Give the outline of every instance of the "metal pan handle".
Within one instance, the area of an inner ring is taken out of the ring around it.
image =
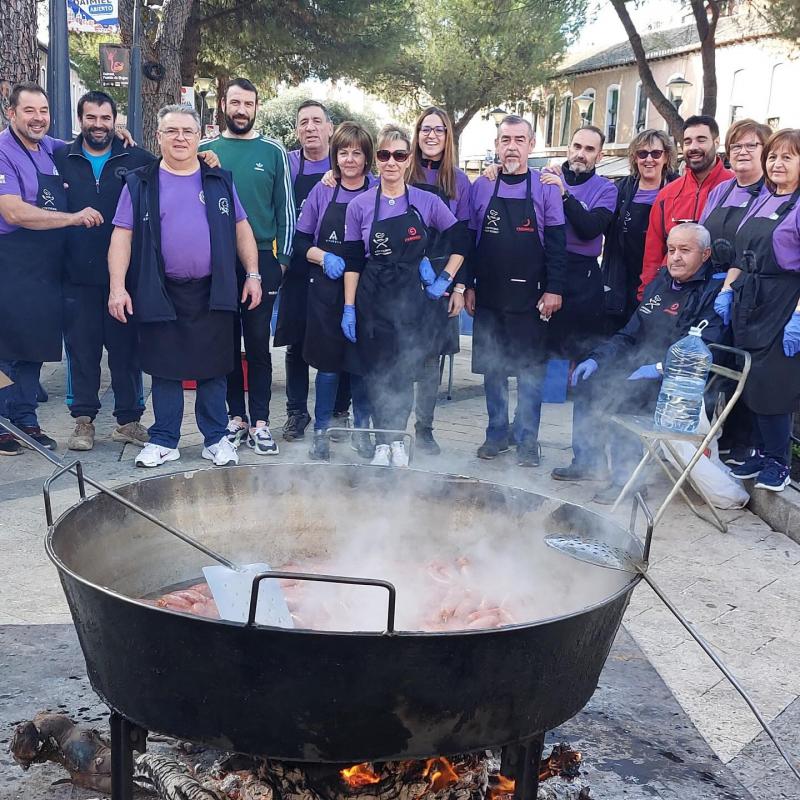
[[[260,582],[265,579],[286,579],[363,586],[371,586],[386,589],[389,595],[388,600],[386,633],[391,634],[395,633],[396,590],[395,586],[387,581],[375,579],[326,575],[277,571],[267,571],[255,575],[253,580],[247,626],[255,626],[255,620]]]
[[[636,492],[633,499],[629,529],[630,534],[636,538],[636,526],[638,511],[641,507],[646,523],[646,531],[643,546],[643,557],[642,559],[645,564],[648,562],[654,528],[654,517],[641,492]]]

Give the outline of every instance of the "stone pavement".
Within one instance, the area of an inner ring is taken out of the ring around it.
[[[774,726],[786,736],[795,755],[800,757],[800,614],[800,546],[783,534],[775,532],[747,510],[721,512],[731,527],[725,535],[693,515],[680,499],[673,504],[656,533],[651,556],[651,574],[729,664]],[[648,588],[640,584],[626,614],[624,626],[712,749],[755,798],[799,797],[800,792],[740,698]],[[444,449],[440,456],[417,455],[414,468],[469,475],[588,504],[598,485],[557,483],[548,478],[551,468],[570,462],[570,405],[545,405],[542,424],[543,465],[533,470],[516,467],[511,453],[490,462],[478,460],[474,452],[483,439],[486,417],[480,378],[469,373],[470,339],[462,336],[462,353],[456,356],[453,400],[439,402],[435,435]],[[41,546],[45,526],[40,485],[51,469],[40,457],[27,453],[20,457],[0,459],[0,625],[68,624],[70,619],[56,575]],[[108,374],[103,370],[104,409],[98,418],[98,444],[82,459],[90,475],[114,485],[143,477],[133,466],[134,448],[109,441],[113,422]],[[64,365],[44,365],[43,382],[52,399],[41,407],[41,425],[64,447],[72,426],[63,404]],[[186,392],[187,410],[180,461],[146,474],[209,466],[200,458],[201,442],[191,412],[193,392]],[[285,419],[283,350],[275,351],[272,427],[278,433]],[[58,513],[75,501],[74,479],[67,475],[55,486],[54,505]],[[307,462],[308,442],[285,443],[280,439],[279,462]],[[345,443],[334,445],[334,462],[359,460]],[[661,498],[666,490],[654,475],[650,498]],[[242,447],[241,463],[256,463],[260,458]],[[621,522],[627,524],[628,508],[617,513]],[[153,418],[148,406],[145,425]]]

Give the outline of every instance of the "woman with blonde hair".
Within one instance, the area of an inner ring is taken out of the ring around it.
[[[676,151],[671,139],[665,132],[654,129],[643,130],[631,141],[628,151],[630,174],[617,183],[618,196],[616,209],[606,236],[602,267],[606,289],[605,296],[606,312],[609,317],[609,328],[615,331],[625,324],[638,306],[637,293],[641,275],[645,241],[651,208],[661,188],[676,177]]]

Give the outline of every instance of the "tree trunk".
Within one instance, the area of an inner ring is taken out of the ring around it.
[[[36,0],[0,0],[0,131],[6,127],[7,97],[14,83],[22,81],[39,81],[39,55],[36,33],[37,29]]]
[[[702,114],[715,117],[717,108],[717,83],[715,61],[715,34],[720,11],[720,0],[692,0],[691,4],[700,40],[701,50],[701,59],[703,70],[703,95]]]
[[[198,61],[201,42],[201,12],[199,3],[194,3],[185,29],[181,59],[181,86],[193,86],[195,77],[198,73]]]
[[[681,141],[683,130],[683,119],[670,101],[658,87],[646,58],[646,54],[639,34],[626,8],[626,0],[610,0],[626,32],[635,56],[639,74],[643,88],[647,96],[667,123],[671,134],[676,141]]]

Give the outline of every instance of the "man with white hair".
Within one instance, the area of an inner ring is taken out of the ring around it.
[[[183,413],[183,379],[197,380],[195,415],[205,443],[201,456],[220,466],[239,463],[236,450],[227,437],[226,377],[233,367],[234,341],[234,317],[240,301],[255,309],[262,296],[256,240],[235,190],[230,172],[208,167],[198,159],[201,120],[192,107],[169,104],[158,113],[158,139],[163,158],[128,174],[115,216],[108,258],[110,278],[109,313],[124,324],[132,314],[138,323],[141,368],[152,376],[152,396],[155,421],[149,430],[150,441],[136,457],[137,466],[154,467],[179,458],[178,444]],[[244,273],[241,298],[237,286],[237,255]]]
[[[576,387],[573,422],[573,449],[576,459],[587,458],[605,460],[605,447],[610,446],[612,482],[594,497],[595,502],[608,505],[615,501],[641,454],[638,440],[616,426],[609,431],[608,420],[614,413],[637,414],[652,414],[659,392],[663,370],[663,361],[670,346],[703,320],[709,322],[701,334],[706,341],[719,342],[727,329],[713,309],[713,303],[725,280],[725,273],[715,274],[711,259],[711,236],[703,226],[695,223],[682,223],[673,228],[668,235],[667,263],[645,289],[642,301],[628,323],[575,368],[571,384]]]

